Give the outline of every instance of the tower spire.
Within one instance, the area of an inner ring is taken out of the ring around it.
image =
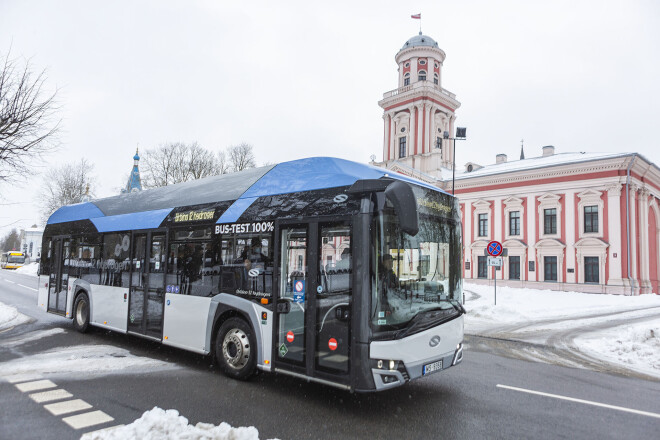
[[[525,159],[524,150],[524,139],[521,140],[521,145],[520,160],[524,160]]]

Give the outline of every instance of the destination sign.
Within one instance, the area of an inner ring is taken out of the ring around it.
[[[270,232],[274,231],[274,222],[253,222],[251,223],[240,223],[230,224],[216,225],[215,230],[215,234],[236,234],[249,233]]]
[[[215,214],[215,210],[201,210],[197,211],[190,211],[180,212],[175,214],[174,223],[184,222],[199,221],[204,221],[213,220]]]

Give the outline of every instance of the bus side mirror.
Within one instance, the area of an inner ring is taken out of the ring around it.
[[[289,301],[280,299],[277,303],[277,309],[276,309],[278,314],[286,314],[290,312],[291,310],[291,302]]]
[[[385,191],[385,196],[392,204],[399,220],[402,231],[414,237],[418,233],[419,229],[417,206],[416,199],[412,190],[411,186],[402,181],[396,180],[388,185]]]

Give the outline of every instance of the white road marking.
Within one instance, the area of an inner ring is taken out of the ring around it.
[[[114,418],[99,410],[91,412],[69,417],[63,418],[62,420],[74,429],[80,429],[109,422],[114,420]]]
[[[85,433],[81,438],[81,440],[92,439],[97,438],[95,437],[99,434],[103,434],[121,427],[126,426],[123,424],[119,424],[121,425],[118,425],[90,432]]]
[[[56,384],[49,380],[37,380],[39,381],[28,382],[14,385],[22,392],[28,392],[46,389],[51,388],[55,388]]]
[[[56,416],[73,412],[75,412],[92,408],[92,405],[80,399],[76,399],[67,401],[44,405],[45,409],[46,409],[52,414]]]
[[[17,283],[17,285],[31,290],[37,292],[38,292],[38,289],[37,289],[27,286],[20,284]]]
[[[34,374],[19,374],[17,375],[9,376],[4,378],[8,381],[8,382],[13,384],[21,382],[33,381],[41,378],[41,376]]]
[[[17,284],[15,282],[7,279],[4,279],[4,281],[14,284]]]
[[[33,399],[35,402],[40,403],[58,400],[66,399],[72,397],[72,394],[62,389],[55,390],[44,392],[32,394],[29,397]]]
[[[497,384],[496,387],[520,392],[537,395],[563,400],[595,406],[605,408],[641,415],[656,418],[660,418],[660,414],[632,409],[623,407],[617,406],[591,401],[552,394],[519,388],[505,385]]]

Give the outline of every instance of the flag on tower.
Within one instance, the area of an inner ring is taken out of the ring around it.
[[[411,15],[411,18],[414,19],[421,19],[421,13],[417,14]]]

